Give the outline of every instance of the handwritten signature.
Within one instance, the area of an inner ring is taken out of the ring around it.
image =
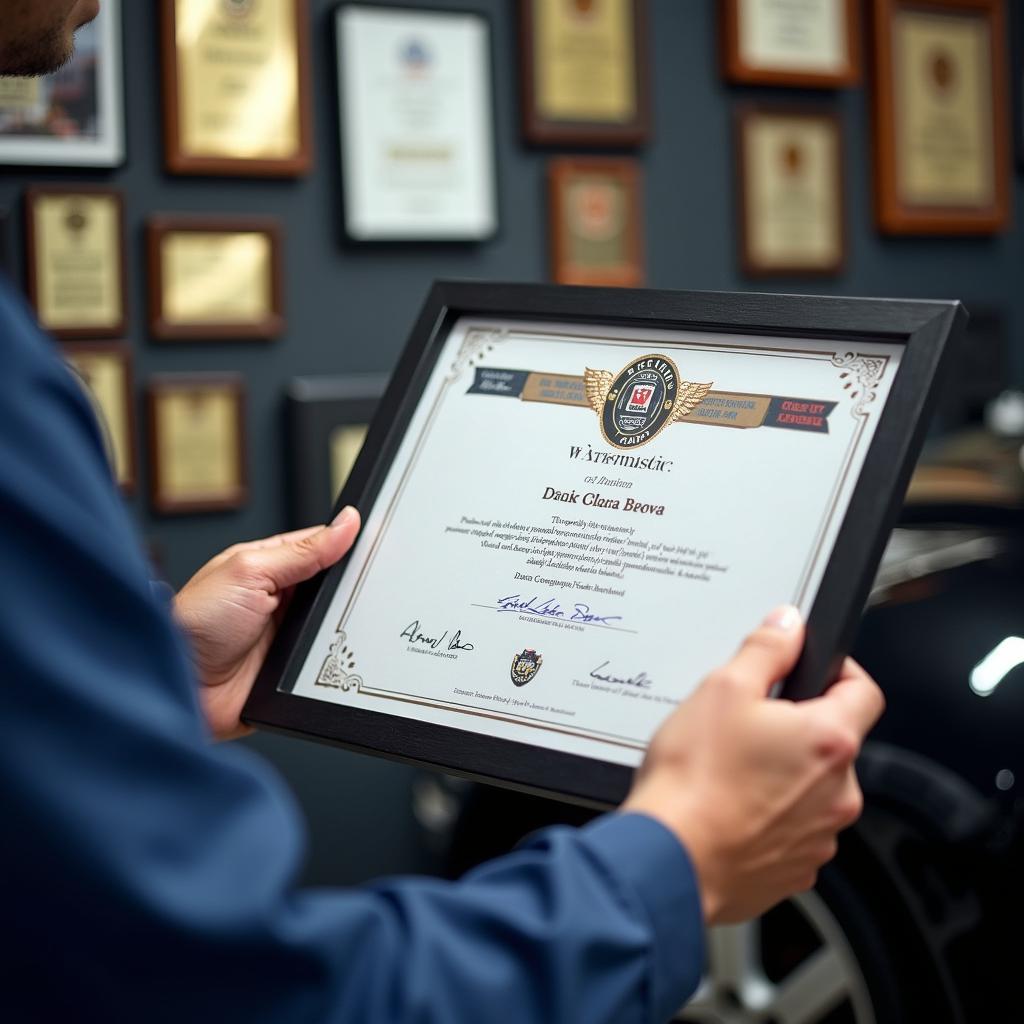
[[[423,644],[437,651],[448,638],[447,651],[474,651],[474,644],[463,641],[461,630],[456,630],[449,640],[449,631],[445,631],[440,637],[432,637],[422,632],[419,620],[415,620],[406,627],[400,634],[401,638],[406,638],[413,644]]]
[[[641,671],[638,675],[631,676],[627,678],[621,678],[610,672],[606,674],[601,674],[609,664],[607,660],[589,673],[590,677],[596,680],[610,684],[633,687],[640,689],[649,689],[653,682],[647,675],[645,671]]]
[[[621,621],[622,617],[617,615],[603,616],[592,612],[589,605],[577,602],[567,612],[556,599],[548,598],[542,601],[535,597],[524,599],[519,593],[497,599],[497,611],[510,611],[531,614],[536,616],[563,619],[567,621],[588,624],[607,625],[611,623]]]

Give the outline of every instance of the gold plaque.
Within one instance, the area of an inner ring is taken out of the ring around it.
[[[178,377],[167,375],[153,380],[149,392],[149,408],[152,461],[151,474],[153,504],[159,511],[184,512],[238,507],[244,500],[246,491],[244,459],[242,385],[238,377]]]
[[[310,155],[307,74],[308,19],[306,0],[164,0],[164,15],[166,87],[168,94],[168,158],[171,170],[188,173],[273,174],[301,173],[308,168]]]
[[[368,429],[367,425],[345,425],[334,428],[329,439],[332,496],[336,498],[345,484],[365,441]]]
[[[58,337],[69,338],[117,336],[125,330],[125,315],[122,208],[120,195],[110,190],[38,188],[29,191],[26,197],[26,219],[29,291],[41,325]]]
[[[744,270],[753,274],[790,273],[832,273],[840,271],[844,255],[844,224],[842,194],[842,165],[839,121],[836,115],[766,109],[745,111],[740,115],[739,134],[743,221],[742,229]]]

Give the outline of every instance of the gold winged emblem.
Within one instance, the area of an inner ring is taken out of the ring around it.
[[[618,392],[611,392],[615,377],[610,371],[586,368],[584,374],[584,387],[587,400],[596,413],[601,417],[605,401],[617,399]],[[674,408],[670,422],[678,422],[691,414],[710,391],[713,382],[703,383],[679,382]]]

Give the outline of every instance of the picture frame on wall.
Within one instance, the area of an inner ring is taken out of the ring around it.
[[[875,167],[875,202],[878,225],[883,233],[900,235],[993,234],[1006,228],[1010,211],[1008,106],[1009,92],[1006,53],[1006,8],[1003,0],[874,0],[876,64],[874,99]]]
[[[594,285],[632,287],[639,285],[644,279],[642,182],[639,162],[629,157],[580,157],[552,158],[548,168],[550,238],[552,277],[559,284]]]
[[[126,495],[134,492],[137,480],[135,406],[131,349],[126,342],[67,342],[62,345],[63,354],[93,403],[104,437],[113,473],[120,488]]]
[[[859,0],[807,0],[799,4],[781,4],[773,0],[723,0],[720,8],[724,73],[727,80],[738,84],[788,86],[807,88],[837,88],[855,85],[860,81],[862,60],[861,27],[861,5]]]
[[[28,294],[42,328],[61,340],[115,339],[125,335],[127,328],[127,277],[126,273],[123,195],[116,189],[96,185],[50,186],[29,187],[25,195],[25,240]]]
[[[496,235],[499,223],[495,144],[491,24],[482,12],[384,6],[364,3],[344,3],[336,11],[336,33],[345,236],[352,242],[482,242]]]
[[[163,341],[272,340],[285,331],[284,294],[283,227],[278,219],[267,217],[210,217],[203,215],[160,215],[149,220],[147,229],[149,305],[149,326],[152,336]]]
[[[248,497],[245,412],[245,385],[241,374],[163,374],[149,378],[146,394],[148,430],[150,497],[155,512],[171,515],[233,510],[243,506]]]
[[[647,0],[518,0],[520,15],[521,84],[522,126],[526,140],[535,145],[637,147],[648,141],[651,130],[651,113]]]
[[[121,0],[104,0],[98,17],[75,33],[75,53],[66,65],[54,73],[38,77],[0,77],[0,164],[81,167],[114,167],[124,163],[125,151]]]
[[[308,172],[313,162],[313,143],[309,0],[222,0],[216,4],[201,0],[160,0],[166,168],[173,174],[269,177],[300,177]]]
[[[792,106],[745,106],[736,111],[736,125],[741,251],[741,267],[747,276],[804,275],[838,275],[844,267],[846,247],[842,118],[834,111]]]

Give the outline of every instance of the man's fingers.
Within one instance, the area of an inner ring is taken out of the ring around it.
[[[729,678],[758,697],[766,697],[773,684],[786,676],[794,667],[803,645],[804,629],[799,611],[793,606],[782,606],[769,614],[760,627],[747,636],[736,655],[715,674]]]
[[[835,716],[854,729],[861,738],[866,735],[876,723],[885,709],[884,696],[876,683],[855,661],[847,658],[839,679],[822,696],[814,699],[822,709]]]

